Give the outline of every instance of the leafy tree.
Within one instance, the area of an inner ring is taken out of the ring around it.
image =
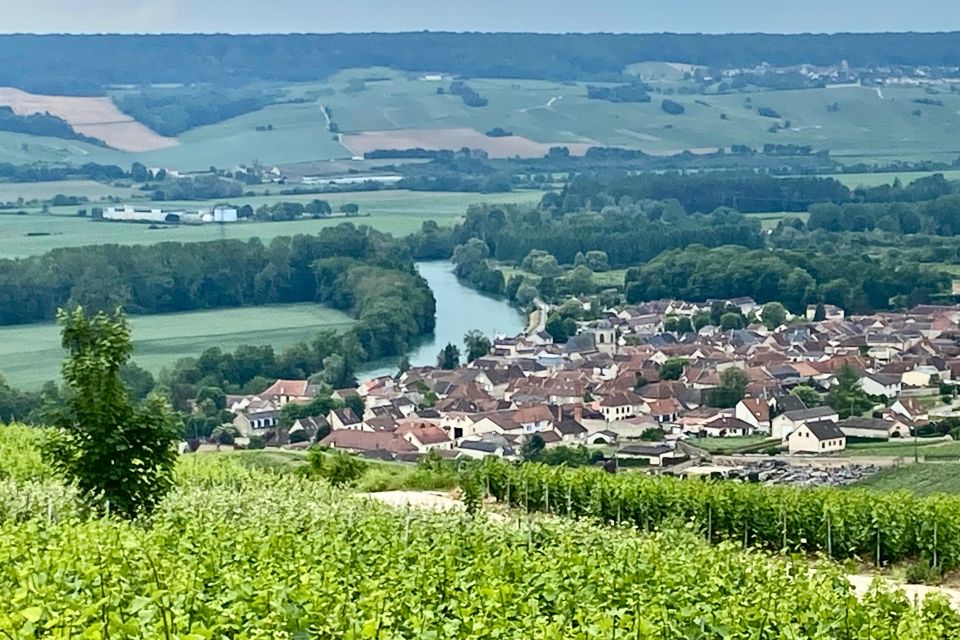
[[[826,404],[838,412],[841,419],[856,415],[861,415],[873,407],[873,403],[862,388],[860,380],[861,376],[857,369],[848,363],[845,363],[835,371],[835,382],[827,394]]]
[[[689,317],[682,316],[677,319],[677,326],[676,331],[681,335],[694,332],[694,327]]]
[[[164,399],[155,394],[140,406],[132,404],[119,372],[129,358],[133,349],[128,324],[120,312],[110,315],[102,312],[90,319],[79,307],[69,312],[61,311],[57,315],[61,325],[62,345],[69,354],[62,367],[63,378],[70,392],[55,421],[61,432],[51,452],[53,463],[88,496],[109,507],[111,512],[128,517],[151,511],[173,485],[173,468],[177,455],[175,446],[181,426]]]
[[[721,330],[725,331],[737,329],[742,329],[744,326],[744,318],[740,313],[732,312],[727,312],[722,314],[720,321],[720,326]]]
[[[762,309],[762,322],[768,329],[773,330],[785,323],[787,318],[787,311],[781,303],[777,302],[769,302]]]
[[[809,386],[805,385],[800,385],[791,390],[790,394],[797,397],[808,407],[815,407],[820,405],[822,401],[820,394],[816,390]]]
[[[323,478],[336,487],[348,485],[360,478],[366,470],[367,466],[366,462],[355,456],[341,451],[327,452],[317,449],[311,449],[307,456],[307,474]]]
[[[814,321],[819,322],[826,320],[826,311],[825,307],[823,303],[817,303],[813,319]]]
[[[540,295],[537,289],[533,284],[525,283],[518,287],[516,295],[516,302],[521,306],[526,307],[533,303],[533,301]]]
[[[641,434],[640,439],[644,441],[660,442],[664,439],[665,435],[665,431],[660,428],[648,428]]]
[[[581,265],[576,267],[565,276],[564,281],[569,292],[574,295],[579,295],[592,293],[595,289],[593,271],[585,265]]]
[[[120,376],[125,386],[133,399],[140,401],[149,396],[156,386],[156,382],[152,374],[135,363],[131,361],[123,365],[120,370]]]
[[[355,395],[348,395],[344,401],[344,405],[352,410],[358,417],[363,418],[365,411],[365,402],[362,396]]]
[[[679,380],[682,375],[684,368],[688,363],[688,360],[684,358],[670,358],[661,365],[659,372],[660,378],[663,380]]]
[[[710,406],[720,408],[730,408],[735,406],[745,397],[748,380],[746,373],[742,370],[733,366],[723,371],[720,376],[720,385],[709,393]]]
[[[470,330],[464,337],[464,344],[467,362],[472,362],[477,359],[487,355],[491,352],[492,345],[491,341],[478,330]]]
[[[679,318],[675,316],[667,316],[663,322],[663,331],[673,333],[679,331]]]
[[[412,366],[408,356],[404,355],[399,359],[397,367],[398,369],[398,377],[403,374],[407,372]]]
[[[230,445],[234,444],[235,440],[240,434],[232,424],[225,423],[219,425],[211,431],[210,437],[220,445]]]
[[[457,368],[460,364],[460,359],[461,355],[459,350],[456,345],[449,343],[439,352],[437,360],[437,366],[444,370],[452,370]]]
[[[543,438],[539,434],[534,433],[525,440],[521,448],[521,457],[526,461],[538,461],[543,455],[546,448],[546,444]]]

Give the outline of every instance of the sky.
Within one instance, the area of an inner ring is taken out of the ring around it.
[[[761,32],[780,33],[864,31],[960,31],[960,7],[957,0],[789,0],[527,0],[67,0],[0,0],[0,32],[137,33],[186,32],[252,33],[402,31],[439,30],[459,31],[616,32]]]

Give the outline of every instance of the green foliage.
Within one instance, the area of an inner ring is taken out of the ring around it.
[[[599,461],[603,459],[603,453],[598,450],[592,450],[582,445],[573,447],[563,445],[544,450],[541,455],[539,461],[548,466],[563,466],[571,468],[594,465]]]
[[[486,261],[489,256],[489,249],[483,241],[477,238],[471,238],[463,245],[458,246],[454,251],[452,259],[457,277],[468,282],[473,287],[483,292],[498,295],[504,292],[505,284],[502,272],[497,269],[491,269]]]
[[[467,362],[470,363],[477,359],[485,356],[490,353],[492,346],[491,341],[478,330],[470,330],[464,337],[464,344]]]
[[[260,109],[272,102],[274,96],[247,88],[241,89],[217,89],[210,87],[185,89],[157,89],[145,91],[123,93],[113,98],[120,110],[164,136],[175,136],[196,127],[218,122]]]
[[[837,411],[841,419],[861,415],[872,408],[874,404],[863,390],[860,383],[860,374],[857,369],[848,363],[845,363],[835,371],[835,383],[830,389],[826,397],[826,404]]]
[[[452,370],[459,367],[461,354],[457,346],[449,343],[439,352],[437,359],[437,365],[440,369],[447,370]]]
[[[661,428],[648,428],[641,433],[640,439],[644,441],[655,442],[663,441],[666,432]]]
[[[904,492],[887,493],[853,489],[774,486],[728,482],[702,482],[637,474],[612,474],[592,469],[560,471],[536,464],[512,465],[487,458],[481,467],[491,496],[519,507],[541,510],[549,493],[552,513],[577,517],[591,516],[602,521],[626,523],[641,528],[655,528],[674,521],[685,522],[713,542],[726,540],[773,550],[825,554],[837,559],[858,557],[871,562],[890,563],[909,558],[928,558],[945,571],[960,565],[960,498],[953,496],[917,497]]]
[[[822,402],[821,394],[811,387],[806,385],[799,385],[791,390],[790,394],[800,398],[803,403],[809,408],[819,406]]]
[[[324,479],[335,487],[348,485],[358,480],[363,475],[367,468],[367,463],[354,455],[339,451],[328,452],[320,449],[312,449],[308,452],[307,459],[308,464],[306,473]]]
[[[27,115],[17,115],[10,106],[0,106],[0,131],[6,131],[31,135],[53,137],[71,140],[76,140],[104,147],[103,141],[77,133],[74,129],[66,120],[48,113],[35,113]]]
[[[63,347],[69,354],[63,365],[63,379],[71,393],[55,419],[61,433],[51,448],[52,463],[80,488],[81,492],[117,514],[129,517],[151,511],[172,486],[179,424],[164,399],[153,395],[141,407],[131,403],[119,372],[132,353],[129,327],[120,312],[112,316],[101,313],[90,319],[79,307],[72,311],[59,313]]]
[[[734,407],[744,398],[748,381],[746,373],[742,370],[736,367],[732,367],[723,371],[720,376],[720,386],[710,391],[709,395],[710,405],[719,408],[729,408]]]
[[[781,303],[777,302],[770,302],[763,306],[761,315],[763,324],[769,329],[773,330],[785,323],[787,318],[787,311]]]
[[[546,445],[544,440],[539,434],[535,433],[526,438],[522,444],[520,454],[524,461],[537,461],[543,456],[546,449]]]
[[[740,313],[729,312],[723,314],[720,319],[720,326],[721,330],[726,331],[744,328],[744,318]]]
[[[683,373],[684,367],[688,364],[688,360],[684,358],[674,357],[665,361],[659,370],[659,375],[662,380],[679,380]]]

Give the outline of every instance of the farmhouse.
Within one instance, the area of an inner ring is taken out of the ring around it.
[[[841,451],[846,447],[846,437],[843,432],[834,422],[828,420],[804,423],[791,432],[788,438],[788,449],[791,454],[800,453],[813,453],[820,454]]]
[[[836,423],[839,419],[839,415],[835,410],[828,406],[824,406],[794,411],[788,411],[774,418],[772,422],[772,434],[774,438],[785,439],[796,429],[802,424],[810,422],[828,420]]]
[[[765,433],[769,433],[771,428],[770,415],[770,407],[767,401],[761,398],[744,398],[736,405],[735,410],[734,417],[751,425],[754,429]]]

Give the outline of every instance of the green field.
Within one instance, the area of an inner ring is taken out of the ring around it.
[[[65,181],[18,183],[10,183],[0,182],[0,203],[7,202],[17,202],[20,197],[24,202],[49,200],[58,195],[85,197],[92,201],[103,201],[110,197],[117,197],[125,200],[138,195],[144,195],[129,187],[121,187],[105,184],[91,180],[67,180]]]
[[[919,179],[942,173],[947,180],[960,180],[960,170],[947,170],[945,171],[923,171],[901,172],[855,173],[828,175],[823,177],[832,177],[852,189],[858,187],[874,187],[884,185],[892,185],[897,178],[905,186]]]
[[[179,146],[140,154],[125,153],[80,142],[7,133],[0,134],[0,161],[23,163],[36,161],[105,162],[128,166],[134,159],[149,165],[191,170],[233,166],[259,161],[267,165],[346,158],[352,155],[328,130],[322,107],[332,108],[334,120],[345,133],[380,130],[470,128],[481,132],[498,126],[541,143],[583,143],[638,148],[651,153],[670,153],[685,149],[707,149],[732,145],[797,144],[829,149],[833,157],[845,163],[924,159],[952,160],[960,154],[960,95],[945,93],[936,95],[944,106],[918,105],[913,100],[930,98],[923,88],[874,88],[851,86],[817,89],[705,95],[680,95],[675,89],[696,86],[682,79],[682,71],[665,63],[640,63],[631,70],[653,78],[652,85],[686,108],[684,115],[669,115],[661,109],[662,95],[654,94],[651,103],[618,104],[586,98],[586,83],[472,78],[468,84],[489,100],[487,107],[469,108],[455,95],[439,95],[436,89],[448,87],[449,79],[429,81],[387,69],[357,69],[341,72],[325,80],[276,88],[289,97],[308,101],[296,104],[278,104],[216,124],[199,127],[181,135]],[[367,81],[362,90],[350,90],[351,81],[375,76],[383,80]],[[775,119],[758,116],[758,107],[772,108],[782,116]],[[838,103],[840,112],[827,112],[827,105]],[[772,124],[791,125],[771,133]],[[255,130],[272,124],[272,131]]]
[[[311,339],[321,328],[345,329],[352,324],[352,319],[344,313],[315,304],[293,304],[135,317],[131,318],[135,350],[133,360],[154,373],[184,357],[195,356],[208,347],[231,349],[242,344],[271,345],[278,350],[295,343]],[[64,354],[60,347],[59,328],[54,324],[0,327],[0,371],[12,386],[27,389],[36,389],[45,381],[59,378],[59,366]]]
[[[893,457],[913,458],[915,451],[920,457],[947,458],[955,457],[960,459],[960,442],[937,440],[931,441],[920,438],[915,448],[914,442],[910,439],[894,440],[889,442],[867,443],[854,443],[848,444],[846,449],[838,454],[842,456]]]
[[[182,226],[151,230],[147,224],[97,222],[76,216],[77,207],[53,207],[47,215],[34,208],[30,215],[0,215],[0,257],[13,258],[39,254],[62,247],[109,243],[132,244],[148,244],[166,241],[192,242],[230,238],[244,240],[257,237],[268,243],[274,237],[317,232],[323,228],[343,223],[346,218],[308,219],[285,222],[247,222],[228,225]],[[386,191],[291,196],[261,196],[231,199],[231,203],[238,205],[249,204],[255,208],[263,204],[281,201],[307,202],[318,198],[327,200],[336,209],[342,204],[350,202],[360,204],[362,216],[350,219],[352,223],[369,225],[379,230],[397,235],[406,235],[419,229],[424,221],[434,220],[443,225],[451,225],[464,215],[470,205],[479,203],[502,204],[535,204],[543,194],[537,190],[498,194]],[[163,208],[196,208],[216,204],[212,202],[162,202]],[[51,235],[29,235],[39,233]]]
[[[708,438],[690,438],[687,442],[693,446],[706,450],[710,453],[722,455],[735,452],[745,447],[750,447],[768,442],[770,447],[777,447],[780,443],[778,440],[770,438],[764,435],[718,438],[706,437]]]
[[[944,464],[908,464],[881,470],[876,474],[858,482],[855,486],[887,491],[905,490],[921,495],[927,495],[935,493],[960,493],[960,464],[942,463]]]

